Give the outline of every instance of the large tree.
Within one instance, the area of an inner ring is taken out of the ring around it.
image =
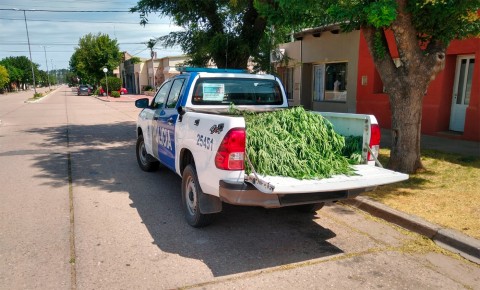
[[[80,38],[78,45],[70,59],[70,67],[72,72],[76,73],[81,80],[82,83],[87,83],[98,84],[99,80],[104,76],[103,68],[106,67],[110,73],[119,66],[121,59],[121,53],[117,41],[109,37],[108,35],[99,33],[96,35],[90,33]]]
[[[7,69],[2,65],[0,65],[0,91],[3,91],[4,88],[10,81],[9,75]]]
[[[446,50],[451,40],[480,35],[480,23],[478,11],[480,7],[479,0],[360,0],[326,1],[308,0],[265,0],[257,3],[259,9],[273,24],[296,28],[318,26],[337,23],[342,25],[345,30],[361,29],[368,45],[376,67],[379,72],[390,101],[392,116],[392,149],[388,167],[402,172],[411,173],[423,168],[420,152],[420,145],[422,110],[422,102],[429,84],[444,67]],[[390,50],[396,50],[400,60],[400,66],[395,65]],[[393,46],[387,42],[386,33],[393,33],[395,41]]]
[[[167,0],[141,0],[130,11],[140,13],[142,25],[148,24],[148,14],[155,13],[171,17],[176,25],[183,27],[184,31],[173,32],[158,39],[166,46],[180,45],[183,51],[191,57],[190,64],[197,66],[205,66],[212,59],[219,68],[246,68],[250,56],[258,54],[260,40],[265,36],[266,20],[259,15],[254,5],[254,0],[239,1],[227,0],[207,0],[189,1]]]
[[[15,57],[7,57],[1,60],[0,63],[2,65],[6,68],[9,74],[10,82],[15,82],[18,88],[26,88],[26,84],[33,84],[32,69],[32,62],[25,56],[19,56]],[[38,81],[39,79],[39,71],[38,69],[39,65],[33,62],[33,67],[35,76],[35,80]]]

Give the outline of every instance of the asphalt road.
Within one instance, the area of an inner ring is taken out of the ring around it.
[[[314,215],[301,214],[290,209],[266,210],[261,208],[226,206],[213,225],[203,229],[193,229],[184,222],[180,205],[180,178],[165,169],[151,174],[138,169],[135,158],[135,122],[138,111],[132,103],[109,103],[87,96],[76,96],[68,87],[61,87],[37,103],[24,103],[28,96],[24,93],[0,95],[0,289],[163,289],[182,288],[205,289],[359,289],[480,289],[480,267],[441,249],[428,240],[344,205],[328,205]]]

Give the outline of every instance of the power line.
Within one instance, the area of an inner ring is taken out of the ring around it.
[[[37,12],[43,12],[64,13],[131,13],[131,11],[127,10],[58,10],[38,9],[29,9],[9,8],[0,8],[0,11],[16,11]]]
[[[0,51],[5,52],[28,52],[28,50],[0,50]],[[56,53],[61,53],[72,52],[70,51],[54,51],[50,50],[47,52],[52,53],[52,52]],[[37,50],[39,51],[35,50],[32,50],[32,52],[43,52],[39,50]]]
[[[69,20],[57,20],[37,19],[30,19],[29,17],[28,21],[31,22],[49,22],[53,23],[57,22],[64,23],[85,23],[85,21]],[[88,23],[93,23],[114,24],[141,24],[138,22],[122,22],[102,21],[90,21],[89,19]],[[0,17],[0,20],[4,20],[23,21],[23,19],[17,18],[6,18]],[[152,25],[159,25],[170,24],[169,22],[161,23],[150,23],[150,22],[147,24]]]
[[[61,46],[62,45],[71,46],[75,46],[79,44],[77,43],[55,43],[49,42],[47,43],[31,43],[31,45],[40,45],[38,46],[47,45],[52,46],[57,45]],[[118,45],[136,45],[145,44],[144,42],[117,42]],[[28,43],[24,42],[10,42],[8,43],[0,43],[0,46],[7,45],[24,45]]]

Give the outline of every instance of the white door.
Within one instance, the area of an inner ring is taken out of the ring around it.
[[[466,110],[469,104],[472,84],[473,71],[474,67],[475,61],[474,55],[467,55],[465,56],[458,56],[455,76],[452,100],[452,105],[450,119],[450,130],[454,131],[463,132],[465,123]]]

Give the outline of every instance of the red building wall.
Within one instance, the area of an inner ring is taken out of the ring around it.
[[[467,140],[480,141],[480,71],[479,67],[480,51],[480,38],[471,38],[471,39],[459,41],[453,41],[450,45],[447,51],[446,62],[444,70],[437,75],[436,79],[431,82],[423,102],[422,121],[422,133],[432,135],[449,130],[451,105],[455,74],[457,57],[459,55],[465,55],[474,54],[476,61],[474,69],[470,103],[467,109],[466,115],[464,132],[461,138]],[[375,115],[379,122],[381,128],[391,128],[391,113],[389,101],[387,94],[383,93],[383,85],[379,75],[375,67],[366,42],[362,33],[360,37],[357,89],[357,112]],[[394,43],[393,36],[389,34],[389,42]],[[396,51],[391,51],[392,56],[395,57]]]

